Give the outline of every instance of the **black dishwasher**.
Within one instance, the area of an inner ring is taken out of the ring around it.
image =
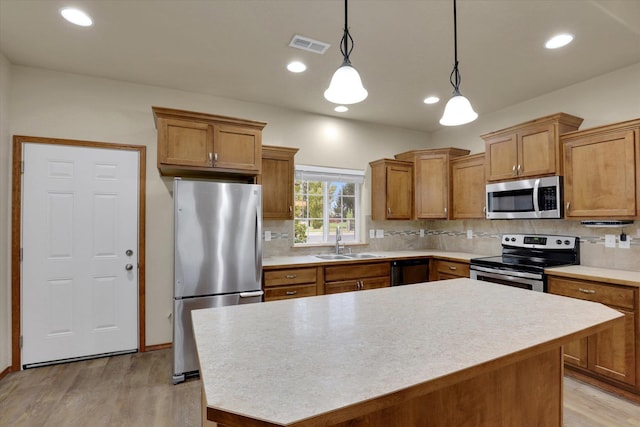
[[[395,286],[426,282],[427,282],[429,277],[429,259],[406,259],[391,262],[391,286]]]

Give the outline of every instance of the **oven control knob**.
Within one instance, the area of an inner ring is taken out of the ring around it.
[[[511,242],[515,242],[516,240],[516,238],[515,237],[511,237]]]
[[[509,241],[509,237],[505,237],[504,239],[506,243],[507,242]]]
[[[556,239],[556,244],[561,245],[562,244],[562,240],[558,239],[557,241]]]
[[[564,243],[566,245],[570,245],[570,241],[569,240],[565,240]]]

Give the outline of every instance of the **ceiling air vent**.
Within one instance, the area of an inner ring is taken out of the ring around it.
[[[319,54],[324,54],[326,50],[331,46],[329,44],[299,35],[294,35],[289,45],[291,47],[292,47],[312,52]]]

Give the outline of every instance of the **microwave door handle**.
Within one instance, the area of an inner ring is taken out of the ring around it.
[[[538,198],[539,190],[540,180],[539,178],[535,180],[533,191],[533,204],[536,217],[540,217],[541,215]]]

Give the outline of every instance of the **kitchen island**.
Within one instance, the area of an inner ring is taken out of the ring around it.
[[[444,281],[267,303],[197,310],[193,314],[203,391],[203,423],[213,421],[222,426],[410,426],[415,425],[444,426],[463,425],[486,426],[562,426],[562,344],[609,328],[622,317],[618,312],[599,304],[466,279]]]

